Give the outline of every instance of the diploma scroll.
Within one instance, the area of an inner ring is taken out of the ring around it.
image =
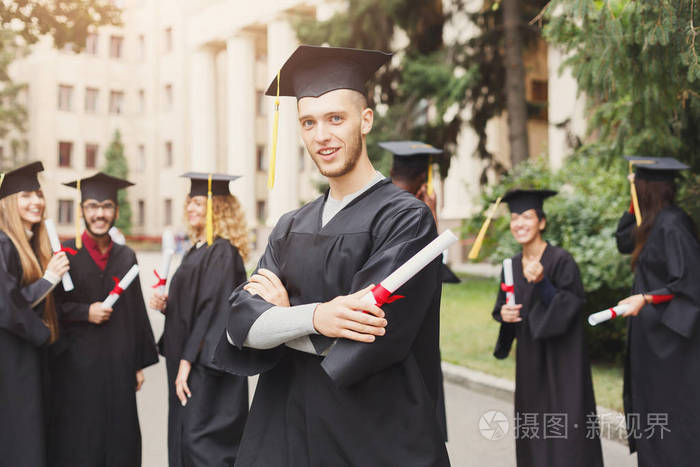
[[[103,302],[103,306],[106,308],[112,308],[119,298],[122,292],[129,287],[135,278],[138,277],[139,269],[138,265],[136,264],[131,267],[131,268],[121,280],[115,285],[114,289],[110,292],[108,296]],[[117,282],[117,278],[114,278],[115,282]]]
[[[363,295],[362,300],[368,303],[372,303],[378,306],[391,302],[398,297],[391,297],[391,294],[413,277],[433,260],[442,254],[443,251],[458,240],[456,236],[448,229],[412,257],[364,296]]]
[[[157,281],[153,288],[157,288],[158,293],[162,295],[165,293],[165,287],[169,275],[169,271],[172,258],[174,255],[174,248],[175,246],[174,237],[171,230],[164,230],[162,237],[162,248],[163,254],[160,268],[154,271]]]
[[[516,304],[514,292],[513,274],[512,263],[512,259],[508,258],[503,260],[504,283],[502,286],[502,290],[506,292],[506,304],[510,305],[514,305]]]
[[[45,219],[44,223],[46,228],[48,237],[51,245],[52,250],[56,253],[63,251],[56,229],[55,225],[52,219]],[[62,278],[62,284],[65,291],[68,292],[72,291],[74,289],[74,285],[70,276],[67,271]]]
[[[595,326],[601,323],[612,319],[623,314],[629,310],[630,305],[623,304],[589,315],[588,321],[591,326]]]

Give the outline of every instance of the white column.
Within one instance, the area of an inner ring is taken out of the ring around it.
[[[295,98],[283,97],[280,101],[279,128],[277,149],[275,187],[268,195],[268,211],[267,226],[273,226],[284,213],[299,207],[298,183],[299,171],[298,161],[300,145],[298,115]],[[267,33],[268,73],[270,81],[295,49],[297,45],[297,39],[294,31],[289,23],[284,20],[275,20],[268,24]],[[269,134],[272,135],[273,111],[268,112]],[[274,97],[268,97],[266,103],[272,109]],[[266,149],[270,150],[271,140]]]
[[[191,57],[190,104],[190,158],[191,170],[201,172],[212,172],[217,170],[216,163],[216,114],[215,97],[216,93],[215,80],[215,54],[204,46],[194,52]]]
[[[255,46],[253,38],[247,35],[240,35],[228,39],[226,43],[226,64],[227,122],[226,126],[227,138],[227,151],[228,173],[243,176],[231,184],[231,191],[239,200],[243,208],[249,227],[253,226],[256,218],[255,203],[255,162],[256,158],[255,127],[256,112],[255,103]]]

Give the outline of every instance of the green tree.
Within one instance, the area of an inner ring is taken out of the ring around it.
[[[129,171],[127,159],[124,154],[124,148],[119,130],[116,130],[112,141],[107,149],[105,156],[105,160],[104,173],[127,180]],[[120,190],[118,194],[119,218],[115,225],[119,229],[125,234],[130,234],[132,225],[132,210],[127,195],[127,190]]]
[[[27,143],[22,136],[25,131],[27,112],[20,98],[21,92],[26,86],[11,79],[8,70],[11,62],[28,51],[29,47],[45,35],[51,35],[55,47],[60,48],[71,44],[73,51],[78,52],[84,48],[88,32],[100,25],[120,25],[120,10],[107,0],[64,0],[58,1],[36,0],[0,1],[0,138],[4,139],[10,137],[11,149],[8,162],[0,160],[0,167],[16,165]]]

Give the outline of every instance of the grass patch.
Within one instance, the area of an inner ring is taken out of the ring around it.
[[[494,279],[462,276],[463,282],[459,284],[447,284],[443,285],[441,312],[441,344],[442,358],[446,361],[514,381],[515,367],[514,348],[507,360],[499,360],[492,356],[498,334],[499,326],[491,315],[499,283]],[[620,411],[622,410],[622,370],[619,366],[608,364],[594,364],[592,368],[594,387],[597,404]]]

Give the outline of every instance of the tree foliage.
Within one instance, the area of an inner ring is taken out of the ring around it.
[[[124,148],[119,130],[117,130],[105,154],[105,160],[104,173],[127,180],[129,171],[127,159],[124,153]],[[119,190],[118,197],[119,213],[119,217],[115,224],[117,228],[126,234],[131,233],[132,221],[132,210],[128,199],[126,190]]]

